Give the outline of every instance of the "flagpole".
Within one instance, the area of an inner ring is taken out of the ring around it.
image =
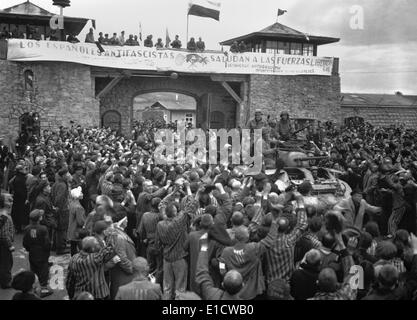
[[[187,27],[186,40],[186,45],[185,43],[186,47],[188,43],[189,29],[189,14],[187,14]]]

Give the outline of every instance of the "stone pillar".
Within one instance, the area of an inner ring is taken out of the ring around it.
[[[249,108],[248,98],[249,90],[249,85],[247,81],[245,81],[241,83],[240,94],[242,100],[242,104],[238,104],[236,115],[236,126],[238,127],[242,127],[242,128],[246,126],[246,122],[248,121],[247,116],[247,108]]]

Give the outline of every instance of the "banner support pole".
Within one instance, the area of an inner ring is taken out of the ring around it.
[[[189,30],[189,14],[187,14],[187,25],[186,40],[186,45],[185,43],[186,47],[188,44]]]

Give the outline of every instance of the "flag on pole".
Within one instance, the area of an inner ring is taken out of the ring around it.
[[[278,17],[285,14],[287,11],[287,10],[278,9],[277,17],[278,15]]]
[[[166,28],[166,42],[165,47],[168,48],[169,48],[169,46],[171,42],[171,40],[169,34],[168,28]]]
[[[190,0],[189,6],[188,15],[192,15],[197,16],[210,18],[214,19],[218,21],[220,20],[220,13],[221,3],[216,1],[206,0]]]

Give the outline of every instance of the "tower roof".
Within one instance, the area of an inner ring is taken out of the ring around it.
[[[337,38],[309,35],[284,25],[277,22],[259,31],[248,34],[227,40],[220,43],[222,45],[232,45],[234,41],[240,42],[242,41],[247,42],[251,42],[262,39],[284,41],[301,42],[305,42],[313,44],[321,45],[338,42],[341,39]]]
[[[49,26],[49,22],[51,17],[56,14],[49,12],[49,11],[38,6],[29,1],[27,1],[11,7],[0,10],[0,19],[2,23],[9,24],[23,24],[41,26]],[[82,30],[90,19],[70,17],[64,16],[64,28],[67,33],[72,33],[78,35]]]
[[[0,11],[0,12],[5,13],[21,15],[30,15],[47,16],[51,16],[54,14],[34,4],[29,1],[27,1],[20,4],[1,10]]]

